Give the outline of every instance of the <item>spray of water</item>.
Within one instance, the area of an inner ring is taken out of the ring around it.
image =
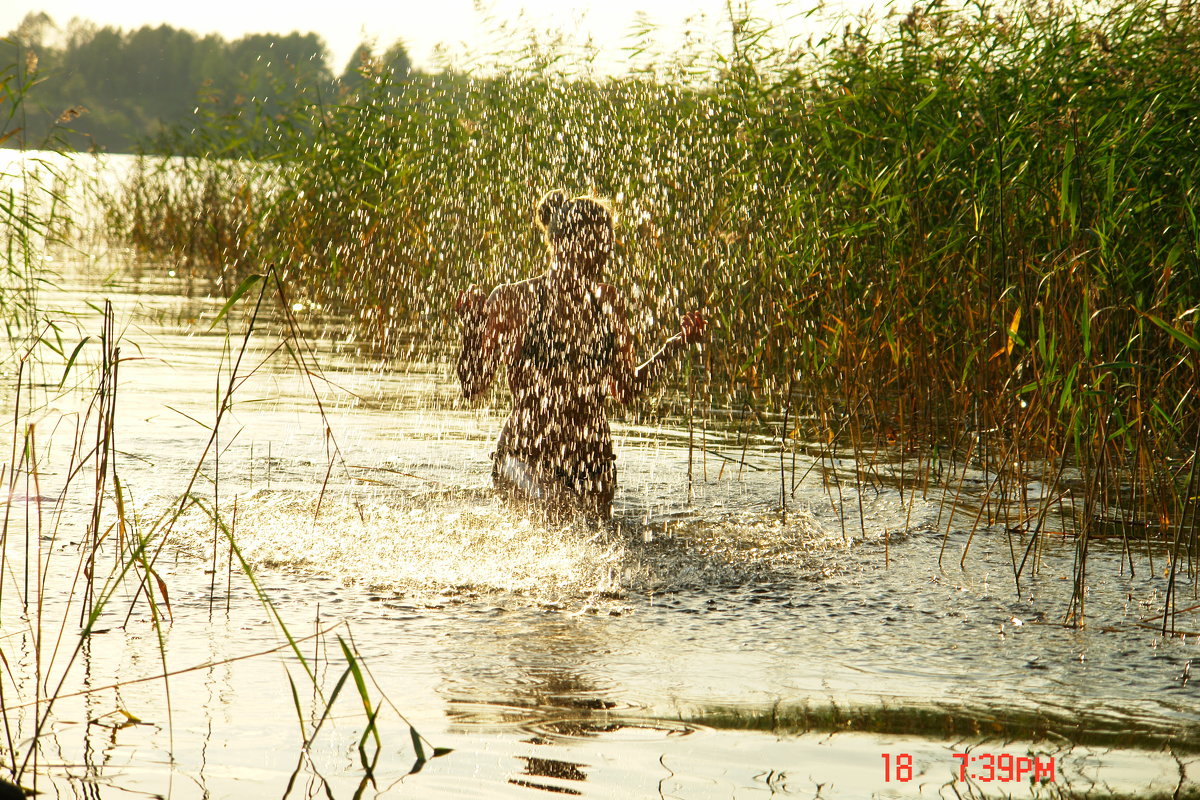
[[[253,565],[331,577],[346,585],[416,596],[488,594],[578,607],[611,601],[619,603],[640,595],[742,584],[765,576],[818,574],[832,568],[831,554],[846,547],[840,538],[829,534],[805,512],[792,513],[785,523],[778,515],[758,516],[746,511],[666,522],[619,521],[600,526],[581,518],[558,526],[515,511],[500,499],[484,493],[373,499],[348,494],[325,498],[318,513],[312,493],[261,490],[241,499],[236,536],[241,552]],[[212,532],[208,518],[198,514],[181,538],[201,557]]]

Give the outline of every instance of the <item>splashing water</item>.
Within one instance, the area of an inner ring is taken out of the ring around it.
[[[808,513],[791,513],[785,523],[776,516],[758,518],[745,512],[665,523],[619,523],[598,526],[581,519],[567,525],[549,525],[518,513],[498,499],[482,493],[365,500],[348,494],[325,498],[318,511],[314,493],[261,490],[244,498],[237,521],[236,542],[250,565],[328,576],[349,585],[404,594],[507,593],[539,603],[577,604],[598,599],[621,600],[631,595],[740,584],[770,574],[816,573],[829,569],[827,553],[846,547],[840,539],[827,534]],[[211,524],[196,514],[183,529],[185,541],[199,554],[211,538]]]

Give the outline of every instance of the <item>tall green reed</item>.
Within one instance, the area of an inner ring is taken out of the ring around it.
[[[47,276],[43,259],[47,243],[60,242],[67,218],[63,163],[53,158],[60,150],[59,133],[72,116],[66,111],[43,139],[32,141],[26,136],[26,118],[32,90],[40,78],[36,53],[16,45],[10,50],[15,56],[13,63],[0,63],[0,147],[0,210],[0,315],[11,343],[19,341],[23,335],[31,335],[39,320],[36,310],[36,292]]]

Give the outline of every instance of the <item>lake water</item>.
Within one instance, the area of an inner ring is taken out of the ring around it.
[[[1088,565],[1087,626],[1065,628],[1076,549],[1073,539],[1048,536],[1038,571],[1014,587],[1012,564],[1028,544],[996,525],[980,527],[961,566],[974,512],[947,527],[946,496],[901,493],[888,482],[855,482],[853,463],[787,452],[781,508],[779,439],[717,407],[693,425],[657,415],[658,396],[614,423],[620,483],[613,527],[547,527],[512,512],[491,497],[489,452],[503,419],[502,397],[480,409],[461,402],[448,358],[413,364],[370,355],[314,309],[296,308],[312,347],[291,340],[307,371],[289,353],[278,314],[264,314],[239,361],[252,295],[213,328],[223,301],[133,254],[90,242],[51,254],[57,278],[36,300],[61,330],[61,355],[39,346],[18,373],[19,341],[6,363],[4,430],[22,443],[4,450],[9,501],[2,567],[4,764],[28,762],[21,782],[49,796],[120,797],[374,796],[425,797],[885,797],[1192,796],[1200,773],[1200,692],[1190,678],[1196,636],[1160,637],[1166,550],[1123,561],[1120,543],[1093,542]],[[111,299],[120,349],[111,456],[127,527],[121,529],[110,477],[93,576],[111,580],[114,597],[87,637],[78,639],[96,458],[79,462],[94,443],[102,303]],[[131,573],[112,579],[124,541],[154,530],[155,613]],[[207,514],[191,509],[167,530],[154,520],[189,488],[200,504],[218,508],[258,583],[252,584]],[[409,726],[447,753],[419,763]],[[234,401],[205,453],[236,360]],[[342,645],[355,652],[371,708],[366,712]],[[69,353],[90,337],[59,389]],[[304,748],[344,674],[326,720]],[[1178,608],[1198,603],[1189,580]],[[59,693],[49,714],[38,700]]]

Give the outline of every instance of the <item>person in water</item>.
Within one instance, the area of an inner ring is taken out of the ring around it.
[[[463,341],[457,369],[465,398],[475,399],[489,387],[500,363],[506,366],[513,407],[493,453],[493,484],[511,499],[539,504],[556,518],[578,511],[609,520],[616,485],[613,446],[604,404],[606,395],[625,405],[660,377],[671,358],[703,337],[706,321],[697,311],[682,316],[681,330],[644,364],[636,366],[623,300],[614,286],[599,281],[614,247],[614,214],[604,202],[590,196],[571,198],[559,189],[540,199],[535,213],[549,250],[550,264],[545,274],[516,283],[497,286],[488,297],[476,284],[459,293],[456,308],[463,326]]]

